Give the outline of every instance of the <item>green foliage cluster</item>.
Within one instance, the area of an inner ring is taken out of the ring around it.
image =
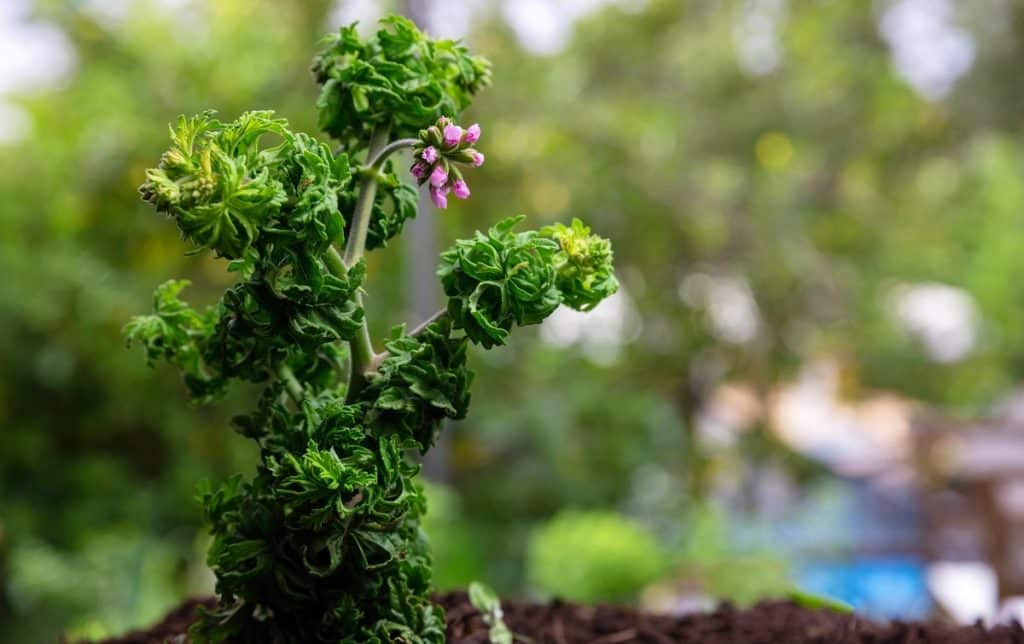
[[[541,231],[512,232],[525,216],[503,219],[485,234],[478,232],[474,238],[460,241],[441,255],[440,276],[445,293],[449,298],[448,313],[473,341],[487,347],[504,344],[511,327],[539,323],[563,303],[575,309],[588,310],[617,290],[618,284],[611,269],[612,253],[607,240],[586,236],[589,232],[577,218],[570,229],[563,225],[548,227]]]
[[[589,228],[579,218],[574,218],[570,226],[558,223],[542,229],[541,234],[552,237],[559,245],[561,252],[556,255],[555,266],[559,291],[564,294],[564,302],[572,308],[582,311],[590,311],[605,298],[615,293],[618,288],[618,282],[611,268],[613,254],[609,241],[591,233]]]
[[[700,588],[707,596],[747,606],[767,597],[801,598],[813,602],[815,598],[799,593],[790,580],[786,562],[779,553],[737,547],[728,518],[710,506],[696,503],[682,527],[682,538],[669,540],[647,525],[613,511],[601,510],[563,510],[535,529],[528,540],[526,557],[528,584],[545,595],[583,602],[636,601],[645,589],[655,586],[652,598],[664,593],[661,582],[683,581],[686,587]]]
[[[286,122],[267,112],[248,112],[229,124],[219,123],[209,112],[190,119],[182,117],[171,131],[172,148],[162,156],[160,166],[150,171],[139,192],[160,211],[174,218],[183,236],[201,249],[232,260],[228,270],[239,273],[240,281],[225,293],[218,304],[200,315],[177,298],[185,283],[172,281],[157,290],[154,314],[136,318],[126,327],[127,340],[145,343],[149,361],[165,357],[182,370],[192,394],[207,399],[221,392],[231,377],[259,382],[266,378],[266,369],[300,350],[315,353],[325,344],[351,339],[361,327],[362,312],[353,299],[365,275],[361,263],[342,273],[331,273],[325,253],[332,243],[343,241],[345,221],[338,208],[338,196],[351,188],[352,173],[346,153],[333,155],[328,146],[307,135],[289,132]],[[320,361],[337,358],[329,348],[319,360],[303,363],[305,371],[321,368]],[[284,141],[271,147],[260,147],[263,136],[276,135]]]
[[[392,29],[378,31],[375,38],[365,41],[359,35],[355,25],[348,26],[326,39],[324,51],[314,60],[313,71],[322,88],[317,102],[320,128],[345,144],[367,140],[374,128],[382,125],[392,128],[397,137],[411,136],[443,116],[458,114],[468,107],[474,94],[490,83],[490,63],[482,57],[469,55],[467,49],[454,41],[425,39],[412,23],[404,18],[390,17],[382,21]]]
[[[181,120],[171,131],[172,145],[141,187],[143,198],[174,219],[186,240],[225,259],[238,279],[214,306],[200,313],[177,298],[185,282],[170,281],[156,291],[154,313],[134,318],[125,328],[127,340],[144,345],[148,361],[165,360],[181,370],[193,398],[207,402],[222,394],[234,378],[264,384],[257,410],[235,418],[235,429],[257,442],[260,453],[256,476],[205,488],[200,495],[214,538],[207,559],[217,578],[218,607],[204,614],[193,635],[200,641],[289,642],[443,642],[444,615],[429,599],[431,577],[428,550],[419,526],[426,507],[423,489],[413,480],[420,467],[410,455],[427,451],[435,441],[442,420],[466,415],[472,378],[465,362],[470,341],[488,347],[503,341],[512,324],[538,324],[561,303],[597,302],[588,273],[600,274],[610,295],[611,253],[606,246],[596,262],[578,266],[574,280],[555,280],[560,268],[573,261],[556,241],[534,232],[511,234],[516,217],[443,253],[439,275],[452,296],[448,308],[411,333],[396,327],[380,354],[374,351],[362,305],[363,259],[375,218],[385,219],[402,209],[377,205],[392,198],[377,186],[399,190],[384,164],[388,153],[416,143],[406,138],[387,143],[390,132],[421,126],[439,110],[453,118],[482,84],[484,63],[450,42],[429,40],[404,19],[389,18],[373,41],[357,43],[353,28],[346,27],[315,64],[330,99],[320,100],[321,122],[341,143],[335,151],[265,112],[249,112],[227,124],[207,113]],[[381,241],[401,227],[381,224]]]
[[[220,123],[210,111],[192,118],[180,117],[176,127],[169,128],[173,147],[162,156],[159,168],[147,171],[147,180],[140,189],[143,199],[175,219],[184,237],[201,249],[212,249],[218,257],[240,260],[253,245],[262,229],[274,229],[255,251],[272,252],[274,244],[281,245],[294,238],[296,247],[307,246],[321,250],[342,235],[343,221],[337,207],[337,195],[348,189],[352,175],[347,155],[334,156],[328,146],[303,133],[290,133],[286,120],[274,118],[270,111],[247,112],[232,123]],[[283,140],[276,146],[261,146],[262,138],[275,135]]]
[[[640,524],[614,512],[567,510],[558,514],[531,536],[527,555],[529,583],[547,595],[584,602],[634,600],[642,589],[669,573],[669,557],[656,538]]]

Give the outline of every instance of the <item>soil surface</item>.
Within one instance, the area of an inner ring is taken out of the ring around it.
[[[1024,631],[1018,623],[986,629],[981,626],[954,626],[936,623],[905,623],[875,624],[852,615],[804,608],[788,602],[763,602],[750,609],[739,610],[725,604],[713,612],[674,617],[651,615],[625,608],[608,606],[591,607],[556,601],[546,604],[503,601],[506,623],[517,636],[516,641],[531,644],[618,644],[634,642],[656,644],[690,643],[695,644],[969,644],[978,643],[997,644],[1024,643]],[[213,598],[187,602],[167,615],[164,620],[149,630],[133,632],[119,638],[105,640],[99,644],[176,644],[188,642],[184,634],[194,619],[197,605],[213,605]],[[448,642],[456,644],[486,644],[488,629],[463,592],[456,592],[437,597],[447,612]]]

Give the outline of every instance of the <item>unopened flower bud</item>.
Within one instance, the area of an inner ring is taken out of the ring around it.
[[[429,164],[435,163],[439,157],[438,150],[432,146],[428,146],[422,151],[421,158]]]
[[[461,127],[454,125],[448,125],[444,127],[443,133],[444,139],[444,144],[448,146],[454,146],[459,144],[462,138],[463,132]]]
[[[454,182],[453,192],[456,197],[460,199],[466,199],[471,195],[470,190],[468,185],[465,181],[460,179]]]
[[[478,151],[474,150],[472,154],[472,164],[475,168],[483,165],[485,158],[483,154]]]
[[[448,178],[448,173],[442,165],[437,165],[432,172],[429,180],[432,186],[439,187],[445,184]]]
[[[418,180],[422,180],[428,176],[428,166],[421,162],[415,162],[410,169],[410,173]]]
[[[481,135],[481,127],[477,124],[473,124],[466,129],[463,141],[469,144],[476,143],[479,139]]]
[[[442,136],[441,129],[436,125],[427,128],[424,140],[431,145],[438,146],[442,144],[443,137]]]
[[[161,160],[163,166],[165,167],[178,168],[187,166],[188,162],[182,151],[176,148],[172,148],[163,154]]]
[[[440,209],[447,209],[447,196],[446,198],[447,189],[431,186],[429,189],[430,197],[435,206]]]

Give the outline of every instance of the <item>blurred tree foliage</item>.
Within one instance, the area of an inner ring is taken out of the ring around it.
[[[529,332],[499,351],[473,356],[481,374],[473,415],[452,428],[451,481],[462,500],[434,494],[459,521],[434,521],[434,541],[465,544],[439,552],[439,580],[450,586],[477,575],[505,591],[523,587],[523,547],[532,528],[562,507],[612,507],[645,520],[668,545],[685,543],[687,494],[701,495],[717,461],[695,434],[695,418],[715,385],[742,380],[766,398],[772,385],[808,360],[827,355],[842,359],[849,395],[881,386],[966,413],[981,408],[1014,384],[1024,357],[1024,303],[1016,290],[1024,261],[1016,246],[1024,218],[1024,154],[1019,143],[1024,94],[1016,73],[1024,44],[1024,4],[993,2],[985,12],[957,2],[955,20],[973,36],[974,63],[945,99],[923,99],[897,72],[879,24],[891,2],[789,2],[775,18],[776,66],[744,67],[738,26],[759,3],[650,0],[639,9],[606,8],[579,22],[565,51],[540,58],[524,52],[495,10],[470,35],[475,48],[494,60],[496,84],[476,104],[488,164],[473,180],[474,206],[436,216],[443,242],[508,216],[507,203],[524,204],[535,223],[584,214],[596,233],[613,239],[624,296],[575,346],[559,347]],[[315,88],[308,70],[318,37],[332,29],[330,1],[125,2],[124,14],[97,10],[117,3],[35,0],[36,16],[59,24],[75,48],[76,68],[60,87],[17,100],[32,118],[29,137],[0,148],[0,557],[0,641],[45,641],[65,625],[81,633],[99,633],[149,621],[185,593],[204,587],[195,481],[245,469],[253,455],[226,427],[237,400],[209,409],[189,408],[174,376],[146,370],[118,339],[123,320],[148,305],[150,286],[170,274],[192,279],[196,303],[223,288],[221,271],[182,262],[182,248],[135,195],[146,163],[166,146],[164,123],[212,105],[230,120],[245,107],[275,109],[298,129],[313,130]],[[979,334],[973,350],[959,360],[938,364],[891,313],[894,286],[932,281],[964,289],[976,304]],[[392,271],[373,270],[375,292],[392,290],[393,319],[404,319],[397,247]],[[742,441],[749,459],[788,459],[773,440]],[[569,345],[578,329],[567,323],[548,330]]]
[[[588,364],[579,351],[523,341],[493,357],[495,369],[507,375],[498,396],[481,390],[473,418],[456,428],[456,477],[467,511],[505,553],[522,547],[519,527],[566,505],[611,505],[645,517],[684,544],[688,497],[701,498],[717,468],[737,460],[719,458],[695,433],[696,420],[710,392],[723,381],[745,382],[767,403],[772,385],[809,361],[828,356],[841,361],[845,396],[883,387],[966,414],[983,409],[1015,384],[1024,352],[1021,297],[1015,290],[1024,257],[1014,251],[1024,218],[1023,152],[1019,140],[1024,93],[1007,75],[1024,45],[1024,4],[1003,3],[987,14],[954,2],[952,27],[968,31],[976,55],[969,71],[943,100],[923,98],[898,72],[879,24],[898,2],[712,3],[647,1],[642,10],[607,9],[579,23],[565,52],[534,58],[515,46],[512,33],[498,25],[476,34],[476,46],[491,55],[499,83],[474,106],[483,115],[506,111],[516,118],[493,119],[486,142],[490,170],[474,183],[474,198],[500,212],[505,203],[531,203],[533,216],[559,218],[582,212],[597,232],[614,240],[619,275],[639,328],[626,324],[626,340],[614,359]],[[974,300],[978,333],[972,351],[942,363],[897,319],[891,303],[900,286],[934,282],[962,289]],[[777,65],[744,66],[741,29],[746,13],[780,5],[774,20],[757,22],[777,49]],[[803,474],[813,472],[768,438],[740,441],[729,450],[745,452],[739,462],[772,461]],[[520,568],[508,566],[502,579],[511,588],[519,583]]]
[[[214,410],[188,407],[181,383],[167,373],[148,371],[118,338],[126,318],[146,305],[149,287],[170,273],[194,279],[199,293],[220,291],[221,270],[186,268],[181,244],[167,234],[170,223],[151,214],[136,193],[148,163],[166,147],[167,126],[180,112],[193,113],[211,105],[230,118],[254,104],[272,107],[304,128],[313,126],[315,90],[308,69],[318,39],[324,31],[329,2],[290,3],[234,1],[182,5],[151,2],[123,3],[123,12],[103,13],[101,3],[37,2],[36,17],[59,24],[75,49],[76,67],[62,87],[18,100],[31,116],[32,132],[23,141],[0,149],[0,274],[0,351],[4,366],[0,379],[0,520],[8,561],[0,641],[52,641],[63,626],[87,634],[122,629],[154,619],[195,584],[204,548],[194,546],[200,514],[193,496],[197,481],[205,476],[220,478],[245,467],[252,455],[225,427],[235,405],[230,401]]]
[[[531,537],[528,550],[529,565],[527,575],[529,582],[547,596],[582,602],[606,602],[632,600],[647,586],[671,574],[669,558],[655,538],[640,525],[613,512],[563,510],[542,528],[535,531]]]

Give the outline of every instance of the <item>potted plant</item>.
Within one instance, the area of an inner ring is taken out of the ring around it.
[[[562,304],[586,311],[617,290],[610,245],[579,221],[522,232],[522,216],[506,219],[442,252],[438,272],[448,305],[412,331],[399,326],[384,340],[371,338],[364,303],[365,252],[383,248],[417,212],[417,184],[426,186],[437,209],[471,194],[464,172],[483,164],[479,125],[459,126],[459,115],[490,79],[489,64],[454,41],[429,39],[407,20],[390,16],[374,36],[364,41],[350,25],[327,40],[312,69],[321,88],[317,104],[320,127],[336,141],[333,146],[297,131],[268,111],[248,112],[229,122],[209,112],[179,119],[171,128],[171,144],[140,189],[143,198],[174,221],[186,241],[225,260],[237,279],[214,306],[198,311],[179,298],[187,282],[172,279],[155,290],[153,313],[132,318],[124,330],[129,343],[142,345],[150,362],[166,361],[180,370],[191,397],[200,402],[214,401],[238,380],[262,386],[256,409],[233,420],[235,430],[258,444],[261,459],[254,477],[237,477],[200,493],[213,538],[207,561],[215,574],[218,603],[202,612],[190,635],[199,642],[445,642],[445,614],[431,599],[429,550],[419,528],[425,506],[416,457],[432,447],[444,419],[465,417],[470,399],[469,343],[489,348],[503,344],[514,327],[539,323]],[[410,149],[412,165],[402,169],[393,154]]]

